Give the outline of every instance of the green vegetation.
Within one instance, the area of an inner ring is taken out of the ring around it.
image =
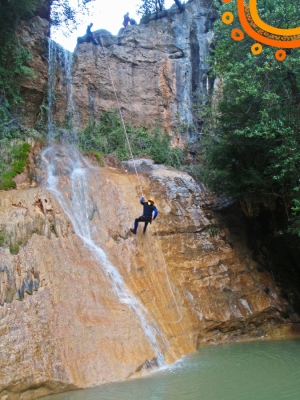
[[[22,246],[22,241],[20,240],[18,241],[14,240],[14,242],[13,243],[11,235],[9,235],[6,230],[6,227],[4,226],[0,226],[0,247],[8,247],[10,251],[10,253],[15,255],[19,253],[20,246]]]
[[[19,253],[20,247],[19,243],[10,243],[9,247],[10,253],[10,254],[15,255],[17,255]]]
[[[1,158],[0,165],[0,190],[7,190],[16,187],[15,183],[12,179],[23,171],[28,159],[28,155],[30,151],[30,145],[27,143],[20,140],[10,142],[7,140],[2,140],[0,143],[0,154]]]
[[[211,237],[216,237],[219,233],[220,232],[220,228],[215,226],[209,226],[204,229],[204,232],[207,232],[210,236]]]
[[[92,151],[88,152],[88,153],[93,155],[98,163],[100,167],[104,167],[105,166],[104,159],[104,154],[100,152],[95,151]]]
[[[131,157],[126,138],[118,112],[103,112],[100,124],[96,125],[90,125],[82,131],[78,133],[78,143],[82,151],[96,152],[106,154],[116,154],[119,161],[125,160]],[[144,128],[134,128],[128,124],[126,128],[132,151],[133,156],[142,157],[151,157],[157,163],[161,163],[177,167],[183,164],[184,160],[184,155],[182,151],[177,148],[171,148],[169,135],[163,134],[157,129],[151,132]]]
[[[200,110],[207,118],[204,125],[205,163],[203,173],[212,188],[229,196],[234,199],[239,200],[248,216],[258,216],[267,209],[276,214],[285,215],[284,230],[300,235],[300,76],[299,49],[287,50],[287,58],[282,62],[277,61],[274,56],[275,48],[264,46],[261,54],[255,56],[249,51],[254,41],[246,35],[244,40],[238,42],[231,39],[230,34],[231,30],[239,26],[235,2],[220,6],[220,2],[216,1],[216,7],[220,9],[220,14],[230,10],[235,16],[234,22],[229,26],[218,21],[215,26],[215,49],[212,55],[212,74],[217,77],[222,77],[222,86],[219,94],[213,99],[216,106]],[[286,0],[279,2],[263,0],[259,2],[259,13],[262,19],[271,25],[283,27],[295,27],[299,25],[298,3]],[[274,232],[282,228],[273,224]]]
[[[165,0],[141,0],[141,3],[137,11],[137,13],[143,16],[143,17],[156,13],[156,15],[159,11],[163,11],[165,8]],[[179,0],[174,0],[175,3],[180,11],[181,12],[185,11],[184,10],[184,4]]]
[[[142,0],[141,3],[141,4],[138,10],[138,14],[139,14],[143,16],[149,15],[155,13],[157,13],[162,10],[165,9],[164,5],[164,1],[166,0]]]
[[[12,120],[11,111],[20,103],[19,88],[20,82],[26,75],[33,76],[32,70],[26,66],[26,62],[30,59],[30,53],[20,45],[15,34],[16,27],[20,20],[25,19],[33,15],[34,11],[40,4],[40,0],[0,0],[0,130],[4,124]]]
[[[39,110],[37,121],[35,125],[35,129],[45,134],[47,133],[47,125],[48,121],[47,120],[48,116],[47,115],[48,111],[48,107],[46,103],[45,99],[44,99],[42,104],[40,105]]]
[[[5,244],[6,240],[6,235],[7,237],[6,230],[5,226],[1,226],[3,227],[0,227],[0,247],[1,247]]]

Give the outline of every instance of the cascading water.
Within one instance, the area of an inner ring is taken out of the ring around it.
[[[54,84],[54,80],[55,72],[54,74],[55,58],[55,54],[54,49],[56,45],[51,39],[48,39],[48,86],[47,99],[48,103],[47,128],[48,139],[51,144],[53,141],[53,133],[54,129],[53,116],[53,102],[54,90],[53,92]]]
[[[60,121],[59,136],[61,142],[66,143],[74,143],[76,140],[76,133],[73,127],[73,119],[75,115],[75,109],[73,101],[72,67],[73,65],[73,54],[68,51],[50,39],[48,39],[48,100],[48,138],[50,143],[53,143],[58,129],[53,117],[53,112],[54,106],[57,100],[56,96],[55,87],[59,84],[61,85],[60,92],[65,94],[64,104],[66,104],[66,107],[64,111],[64,120]]]
[[[104,251],[96,244],[92,238],[89,224],[88,211],[91,208],[89,203],[88,172],[92,168],[75,147],[71,146],[54,146],[49,147],[43,152],[42,156],[47,166],[48,177],[46,187],[54,193],[66,213],[72,222],[75,232],[90,249],[106,272],[120,301],[132,309],[136,314],[147,338],[155,354],[155,363],[159,366],[164,365],[164,357],[159,345],[158,336],[163,342],[163,347],[167,348],[160,331],[154,321],[149,322],[151,319],[146,309],[127,288],[121,275],[115,266],[112,265]],[[64,184],[64,189],[60,191],[60,179],[69,180],[69,185]]]
[[[60,46],[49,40],[49,69],[48,102],[49,109],[48,116],[48,134],[50,146],[44,150],[42,156],[47,168],[48,175],[46,187],[54,193],[66,213],[72,222],[75,232],[92,252],[99,263],[106,271],[114,290],[120,301],[128,306],[134,311],[154,353],[154,360],[148,360],[145,364],[146,368],[165,365],[163,352],[168,350],[168,346],[163,336],[155,322],[150,316],[147,310],[127,288],[123,279],[117,268],[109,261],[105,252],[95,242],[92,237],[89,218],[90,202],[90,196],[88,186],[88,174],[92,168],[73,145],[55,145],[55,128],[53,120],[53,107],[55,76],[58,70],[64,72],[64,81],[69,85],[67,102],[71,117],[74,115],[74,107],[72,97],[72,68],[69,55],[62,51]],[[63,142],[74,143],[75,134],[65,135]]]

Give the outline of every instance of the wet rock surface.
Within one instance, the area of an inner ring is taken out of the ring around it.
[[[124,169],[108,167],[100,168],[88,163],[77,164],[85,172],[86,186],[90,189],[85,195],[85,213],[92,241],[106,254],[107,258],[120,274],[127,289],[145,309],[145,318],[155,324],[157,331],[157,345],[167,364],[203,345],[232,341],[278,337],[297,333],[297,318],[281,295],[271,275],[263,271],[265,267],[254,261],[246,244],[246,237],[241,219],[234,212],[225,214],[212,209],[216,202],[208,190],[186,173],[154,164],[148,160],[138,160],[140,185],[130,163],[124,164]],[[160,364],[157,353],[147,338],[140,318],[127,301],[120,301],[105,259],[99,260],[89,246],[77,235],[68,213],[69,206],[76,200],[70,187],[70,162],[61,149],[54,152],[57,157],[57,187],[65,197],[64,209],[54,193],[42,187],[0,193],[0,226],[7,239],[2,241],[0,256],[0,395],[12,399],[20,399],[20,393],[30,399],[73,388],[87,387],[143,374]],[[140,225],[136,236],[128,232],[135,218],[143,213],[140,203],[141,189],[146,197],[153,196],[160,214],[143,235]],[[20,242],[17,255],[11,252],[9,240]],[[38,180],[45,186],[46,178]],[[68,160],[64,169],[64,160]]]

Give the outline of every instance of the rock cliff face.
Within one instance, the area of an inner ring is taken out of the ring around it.
[[[46,115],[42,115],[43,111],[42,104],[47,105],[48,67],[47,33],[49,28],[49,22],[37,16],[26,22],[21,22],[18,28],[17,33],[21,44],[30,51],[32,58],[28,63],[34,72],[34,77],[23,80],[20,90],[20,94],[24,101],[20,110],[21,122],[26,126],[33,129],[41,118],[45,123],[46,119]]]
[[[25,189],[28,183],[17,179],[18,189],[0,193],[0,400],[33,399],[52,393],[124,379],[146,373],[150,369],[171,362],[203,345],[229,341],[276,337],[297,333],[298,321],[269,274],[254,260],[246,244],[246,236],[241,217],[231,210],[225,200],[215,199],[204,186],[185,173],[153,164],[150,160],[137,160],[138,180],[131,162],[123,164],[123,168],[99,167],[91,160],[83,159],[73,148],[55,146],[36,153],[30,164],[39,166],[33,172],[37,184]],[[109,76],[111,72],[124,117],[129,121],[151,127],[158,121],[172,136],[175,144],[196,139],[192,134],[186,137],[187,125],[193,122],[192,105],[208,89],[205,60],[211,37],[208,27],[210,7],[204,2],[194,0],[187,4],[185,13],[180,14],[175,7],[167,18],[149,22],[146,26],[131,27],[119,39],[100,31],[103,47],[87,43],[79,45],[74,56],[73,70],[63,76],[58,73],[53,81],[53,123],[66,124],[70,113],[77,127],[83,127],[90,120],[97,123],[102,111],[117,107]],[[36,79],[23,82],[22,95],[26,101],[23,108],[24,122],[31,127],[43,119],[41,105],[45,103],[48,75],[47,55],[52,54],[57,68],[60,60],[65,60],[61,67],[65,69],[70,66],[69,55],[61,50],[53,52],[45,40],[48,23],[36,17],[20,27],[20,39],[33,53],[32,65],[36,70]],[[141,226],[136,237],[128,231],[135,218],[141,214],[140,193],[155,196],[160,216],[143,235]],[[186,129],[181,132],[179,123],[185,123]]]
[[[225,205],[214,201],[208,191],[185,173],[154,165],[148,159],[138,162],[140,184],[145,195],[155,195],[159,216],[143,236],[141,226],[136,237],[128,229],[142,210],[139,203],[140,187],[130,164],[125,165],[125,169],[100,168],[80,158],[74,162],[71,149],[56,147],[44,153],[41,163],[40,187],[0,193],[1,260],[0,311],[0,398],[11,399],[32,399],[64,390],[91,386],[140,374],[164,362],[169,363],[205,344],[233,340],[245,340],[283,335],[295,331],[287,304],[274,284],[272,277],[262,271],[259,265],[253,261],[245,243],[243,227],[239,219],[224,216],[215,210]],[[47,185],[52,191],[46,190],[46,164],[51,162],[51,177]],[[84,216],[80,221],[78,213]]]
[[[192,1],[186,7],[185,12],[181,13],[175,5],[170,10],[167,18],[151,21],[147,25],[129,26],[126,33],[116,38],[100,31],[95,33],[103,44],[104,48],[89,43],[85,43],[78,46],[75,53],[74,76],[74,99],[77,109],[76,113],[78,117],[76,125],[85,125],[89,120],[98,121],[101,117],[101,111],[116,108],[116,101],[110,77],[111,74],[125,119],[139,125],[154,127],[157,122],[161,126],[178,141],[191,139],[189,125],[193,124],[192,106],[194,102],[199,102],[199,95],[207,92],[209,82],[207,77],[208,65],[205,60],[209,53],[209,48],[213,32],[208,30],[208,23],[211,16],[210,5],[202,1]]]
[[[207,76],[208,66],[206,61],[212,37],[211,24],[212,14],[210,1],[194,0],[187,4],[184,12],[180,13],[175,5],[168,11],[168,17],[152,21],[145,25],[129,26],[125,34],[116,37],[105,31],[95,31],[102,45],[96,46],[90,42],[78,45],[73,55],[74,62],[72,71],[73,89],[73,122],[77,128],[82,128],[90,122],[100,121],[103,110],[117,109],[117,103],[111,79],[112,77],[122,111],[127,122],[152,128],[157,124],[163,127],[173,138],[174,144],[181,145],[184,140],[196,140],[197,134],[190,128],[194,121],[192,112],[194,103],[198,103],[201,95],[205,94],[211,85]],[[42,99],[41,93],[45,93],[47,70],[46,59],[43,66],[32,64],[36,71],[37,78],[23,85],[22,93],[26,103],[27,124],[32,127],[37,120]],[[20,32],[21,41],[32,50],[35,60],[45,57],[45,48],[38,43],[43,43],[41,24],[39,31],[30,24],[23,24],[24,34]],[[54,82],[55,102],[53,119],[62,125],[65,123],[67,110],[66,101],[66,85],[60,78]],[[45,80],[40,84],[40,78]]]

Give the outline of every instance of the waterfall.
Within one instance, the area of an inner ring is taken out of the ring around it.
[[[47,128],[48,139],[51,144],[53,141],[53,133],[54,129],[53,118],[53,105],[54,87],[55,67],[54,69],[55,63],[55,51],[54,53],[55,43],[50,39],[48,39],[48,76],[47,99],[48,103],[47,114],[47,120],[48,126],[47,124],[48,130]]]
[[[164,340],[163,336],[155,322],[150,316],[147,310],[130,291],[126,286],[124,281],[118,270],[109,260],[106,254],[95,242],[92,238],[88,213],[90,209],[88,182],[88,173],[92,168],[75,147],[71,146],[57,146],[53,145],[45,149],[42,155],[47,167],[48,176],[46,187],[55,194],[62,207],[72,222],[75,232],[94,255],[99,264],[104,268],[113,288],[121,303],[124,303],[134,311],[152,348],[155,355],[155,362],[147,360],[147,368],[153,366],[161,367],[165,363],[163,353],[160,347],[167,349],[167,345]],[[61,179],[64,183],[63,191],[60,187]]]
[[[73,63],[73,54],[62,47],[50,39],[48,39],[48,83],[47,92],[48,110],[47,114],[48,128],[47,130],[49,143],[54,143],[56,135],[59,137],[60,142],[67,143],[74,143],[76,140],[76,132],[73,125],[75,114],[75,109],[73,99],[72,69]],[[65,107],[60,113],[63,111],[64,116],[63,120],[57,121],[54,120],[54,116],[56,112],[56,103],[59,99],[56,90],[59,86],[59,93],[64,93],[65,98],[63,100]]]
[[[76,137],[73,127],[73,119],[75,112],[72,93],[72,54],[49,39],[48,119],[48,138],[50,146],[43,151],[42,156],[48,172],[46,187],[55,194],[60,204],[72,222],[75,232],[90,250],[99,264],[105,271],[120,302],[132,309],[136,315],[155,356],[155,360],[147,360],[145,368],[164,365],[165,361],[162,348],[167,351],[168,346],[160,330],[146,308],[142,304],[127,287],[119,271],[109,260],[105,252],[95,242],[92,237],[90,227],[89,212],[91,208],[88,181],[88,174],[92,169],[88,162],[73,145]],[[56,100],[55,88],[58,84],[62,84],[64,88],[67,120],[64,129],[58,129],[54,120],[54,104]],[[65,144],[55,144],[55,138],[59,135],[59,142]]]
[[[66,127],[70,132],[72,134],[69,138],[69,142],[74,143],[76,136],[75,131],[73,125],[73,119],[75,115],[75,112],[73,100],[73,87],[72,74],[73,58],[73,54],[63,48],[60,48],[59,56],[60,55],[59,59],[61,62],[61,67],[65,72],[64,77],[65,75],[65,81],[67,100],[67,111],[65,119]]]

